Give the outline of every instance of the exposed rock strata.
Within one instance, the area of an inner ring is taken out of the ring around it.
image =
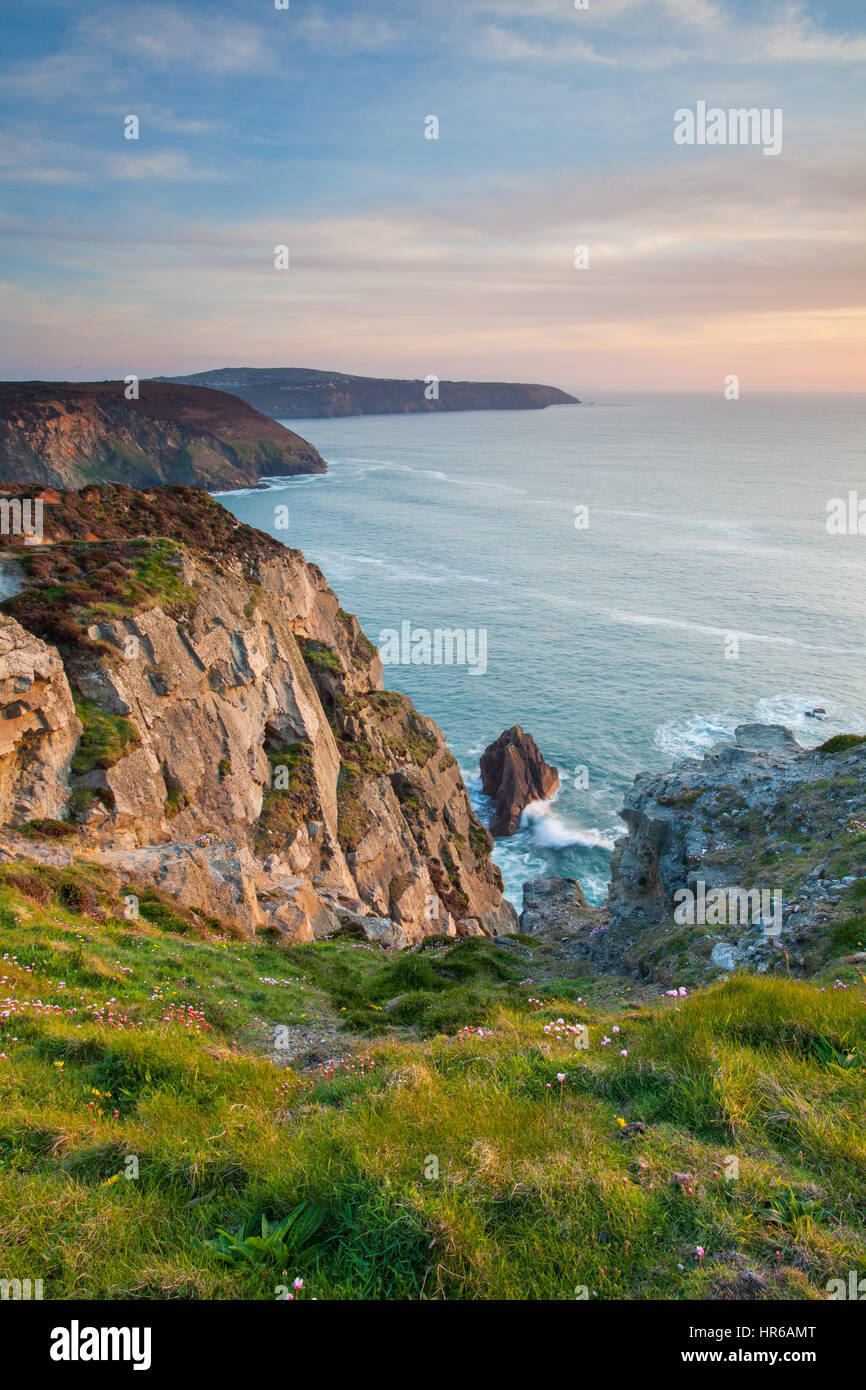
[[[257,483],[262,477],[327,471],[324,461],[312,445],[258,412],[236,396],[199,387],[141,382],[138,399],[126,400],[124,381],[97,383],[29,382],[0,384],[0,479],[11,485],[77,487],[96,481],[117,481],[144,487],[167,483],[193,484],[209,488],[235,488]]]
[[[44,675],[38,718],[57,723],[58,734],[28,744],[29,789],[57,780],[51,802],[21,791],[20,741],[32,732],[27,722],[0,767],[0,786],[9,788],[0,815],[7,823],[38,815],[67,816],[77,825],[76,854],[95,856],[218,917],[230,917],[249,932],[268,930],[286,940],[307,941],[363,918],[367,935],[392,947],[435,934],[503,933],[516,929],[516,913],[502,898],[501,878],[490,858],[491,841],[471,810],[465,787],[440,730],[400,694],[384,691],[379,656],[313,565],[270,538],[238,524],[206,494],[180,488],[141,493],[102,487],[56,497],[45,509],[49,548],[19,554],[24,588],[3,605],[36,635],[6,618],[7,629]],[[71,685],[83,725],[81,740],[71,700]]]
[[[69,800],[69,764],[81,730],[63,666],[57,651],[26,631],[13,618],[0,613],[0,821],[17,825],[29,819],[53,818],[62,814]]]

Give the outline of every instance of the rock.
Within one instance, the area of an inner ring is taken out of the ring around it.
[[[514,726],[501,734],[497,740],[486,748],[480,759],[480,766],[483,792],[497,803],[490,824],[491,833],[497,838],[512,835],[518,827],[521,812],[533,802],[548,800],[559,785],[558,771],[545,762],[533,738],[519,726]]]
[[[591,943],[608,926],[606,909],[588,905],[580,884],[576,879],[552,876],[527,882],[523,886],[523,908],[519,920],[519,932],[556,941],[558,949],[566,942],[566,955],[587,954]]]
[[[718,942],[713,946],[710,958],[713,964],[726,971],[732,971],[736,968],[737,962],[734,948],[727,942]]]
[[[516,935],[519,929],[518,914],[511,902],[503,898],[498,907],[487,909],[481,913],[479,919],[485,934],[493,936],[503,936]]]
[[[369,917],[363,919],[363,929],[367,940],[386,949],[393,950],[404,949],[411,944],[409,936],[401,925],[387,918]]]
[[[628,1123],[619,1131],[619,1138],[629,1138],[646,1132],[648,1127],[645,1121],[636,1120]]]
[[[586,951],[594,965],[675,985],[687,965],[697,978],[714,979],[712,971],[748,968],[762,973],[783,967],[793,974],[809,974],[826,958],[834,923],[844,920],[847,886],[831,867],[837,854],[851,868],[852,828],[866,799],[866,747],[856,744],[844,758],[805,748],[783,726],[745,725],[736,728],[736,744],[716,745],[702,759],[686,759],[662,775],[644,774],[636,778],[621,812],[629,832],[617,842],[612,853],[608,929],[589,938]],[[806,871],[799,860],[812,858],[818,845],[827,858]]]
[[[458,919],[456,926],[456,933],[459,938],[480,937],[485,937],[487,934],[481,926],[475,919],[469,918]]]
[[[756,751],[789,750],[793,752],[801,751],[801,746],[789,729],[780,725],[751,724],[738,726],[735,730],[735,737],[738,747]]]
[[[57,650],[29,633],[15,619],[0,613],[0,821],[16,825],[30,819],[43,818],[61,819],[67,812],[70,796],[69,774],[71,757],[81,730],[63,665]]]
[[[580,883],[575,879],[559,877],[549,877],[525,882],[523,886],[523,908],[519,920],[520,932],[527,934],[532,934],[542,929],[565,929],[570,926],[575,912],[587,909],[587,903]]]

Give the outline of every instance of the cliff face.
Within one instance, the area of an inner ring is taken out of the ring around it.
[[[566,917],[579,951],[601,968],[660,979],[667,983],[701,982],[740,968],[807,975],[836,963],[866,961],[866,932],[861,915],[866,861],[866,739],[845,735],[811,751],[802,748],[786,728],[751,724],[737,729],[735,746],[721,745],[702,758],[683,761],[666,774],[638,776],[621,811],[629,831],[613,850],[608,908],[588,913],[569,904],[564,889],[556,896],[557,915],[550,912],[536,885],[525,885],[527,930],[559,931]]]
[[[279,419],[290,419],[436,411],[540,409],[550,405],[579,403],[574,397],[554,387],[535,384],[439,381],[437,399],[426,399],[424,380],[381,379],[305,369],[277,368],[226,368],[180,377],[156,379],[191,385],[211,387],[236,395],[266,415]]]
[[[480,759],[480,770],[484,794],[496,801],[495,808],[489,824],[493,837],[513,835],[519,825],[521,812],[534,802],[547,800],[559,786],[558,771],[546,763],[532,737],[517,725],[502,733],[497,740],[486,748]]]
[[[124,382],[86,383],[0,383],[0,479],[9,484],[78,487],[96,481],[117,481],[141,487],[177,483],[228,489],[257,483],[262,477],[326,471],[326,465],[312,445],[257,412],[235,396],[196,387],[168,385],[146,381],[139,384],[139,400],[126,400]]]
[[[0,801],[9,817],[19,819],[61,816],[68,802],[70,760],[81,730],[64,670],[56,650],[34,637],[8,616],[0,613],[0,789]]]
[[[46,547],[17,552],[23,590],[3,603],[15,651],[31,650],[53,688],[57,745],[30,740],[27,765],[34,788],[53,778],[54,801],[22,791],[17,742],[0,762],[0,820],[15,825],[49,814],[73,823],[53,853],[91,856],[177,895],[182,902],[253,931],[268,928],[289,940],[308,940],[347,924],[388,945],[405,945],[431,934],[495,933],[514,929],[515,913],[502,900],[500,875],[488,856],[491,842],[471,810],[462,780],[440,730],[400,695],[383,690],[379,655],[328,587],[320,571],[272,539],[238,523],[207,495],[180,487],[140,493],[127,488],[95,487],[45,500]],[[14,720],[13,683],[24,658],[0,653],[0,696]],[[38,704],[48,722],[48,689]],[[1,537],[8,554],[19,538]]]

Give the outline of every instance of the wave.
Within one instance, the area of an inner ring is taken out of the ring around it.
[[[287,491],[305,483],[328,481],[331,475],[324,473],[308,473],[295,475],[278,475],[262,476],[258,484],[253,486],[219,490],[214,490],[209,494],[216,498],[229,496],[238,497],[261,495],[269,491]]]
[[[520,816],[520,828],[530,830],[530,841],[540,848],[557,850],[577,845],[587,848],[597,848],[611,851],[616,841],[615,834],[594,828],[582,829],[570,825],[554,814],[549,801],[536,801],[525,807]]]
[[[712,716],[696,715],[684,720],[676,720],[664,723],[655,730],[654,741],[656,748],[675,759],[700,757],[718,743],[733,742],[737,725],[752,722],[770,725],[782,724],[797,734],[801,743],[814,746],[837,732],[866,733],[866,717],[852,707],[814,692],[801,693],[781,692],[757,700],[751,716],[736,717],[726,712]],[[822,707],[826,712],[823,718],[817,719],[808,715],[807,711]]]
[[[527,590],[529,596],[551,607],[591,613],[614,622],[636,627],[663,628],[708,636],[722,641],[734,636],[743,643],[774,645],[804,651],[826,653],[843,656],[866,656],[866,647],[842,647],[805,642],[797,638],[780,634],[753,632],[749,630],[705,624],[686,619],[680,619],[599,606],[564,594],[553,593],[547,590]]]
[[[707,717],[698,715],[683,721],[671,721],[661,725],[655,730],[654,743],[659,750],[675,759],[700,757],[717,743],[733,741],[736,724],[746,722],[726,715]]]
[[[686,517],[672,517],[662,514],[644,511],[603,509],[599,507],[598,514],[610,516],[651,521],[668,533],[674,529],[706,531],[712,533],[725,535],[735,540],[759,541],[763,538],[760,532],[734,521],[705,519]]]
[[[384,578],[403,584],[410,582],[435,585],[453,583],[474,584],[486,586],[496,582],[485,576],[458,572],[452,568],[443,566],[438,572],[433,573],[398,564],[383,557],[351,552],[318,552],[315,557],[316,562],[328,573],[339,574],[342,578],[354,567],[376,567]]]
[[[755,712],[758,723],[782,724],[796,732],[806,734],[810,742],[819,743],[838,732],[866,733],[866,718],[851,706],[813,692],[804,694],[784,692],[757,700]],[[826,712],[822,718],[809,717],[807,710],[822,709]]]
[[[451,476],[440,469],[419,467],[387,460],[379,460],[356,456],[345,456],[338,459],[326,459],[330,467],[345,464],[360,464],[366,466],[354,476],[360,476],[379,471],[387,471],[403,473],[447,483],[453,486],[508,493],[514,495],[526,496],[527,489],[495,481]]]
[[[613,620],[635,626],[660,627],[698,633],[723,639],[734,637],[743,642],[784,646],[806,651],[821,652],[848,656],[863,655],[866,649],[861,647],[847,648],[803,642],[796,638],[770,633],[757,633],[732,627],[723,628],[712,625],[696,623],[688,620],[668,618],[645,614],[637,614],[619,610],[610,610],[608,614]]]

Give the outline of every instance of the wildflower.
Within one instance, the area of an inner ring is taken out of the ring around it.
[[[602,1046],[609,1045],[611,1041],[610,1037],[605,1036],[602,1040]]]
[[[704,1258],[705,1252],[704,1247],[701,1246],[697,1246],[695,1251],[696,1255],[701,1262]]]
[[[557,1081],[561,1083],[566,1079],[565,1073],[558,1073],[556,1077]]]
[[[628,1052],[626,1049],[622,1049],[620,1054],[622,1058],[626,1058],[628,1056]]]
[[[618,1034],[620,1031],[619,1027],[615,1024],[612,1029],[613,1034]]]
[[[300,1277],[296,1277],[293,1282],[293,1288],[297,1291],[303,1288],[304,1282]]]

